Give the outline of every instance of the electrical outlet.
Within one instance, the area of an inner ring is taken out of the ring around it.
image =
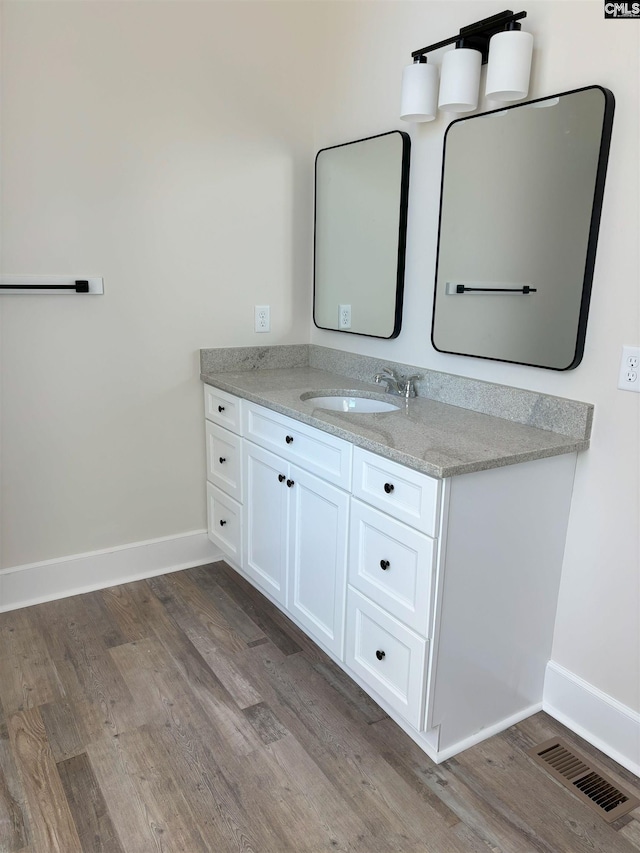
[[[270,332],[270,305],[256,305],[254,308],[254,329],[256,333],[265,333]]]
[[[351,305],[339,305],[339,329],[351,329]]]
[[[618,383],[618,388],[630,391],[640,392],[640,347],[634,346],[623,346],[620,367]]]

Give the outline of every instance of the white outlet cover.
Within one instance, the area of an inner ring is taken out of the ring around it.
[[[624,390],[629,391],[640,392],[640,346],[629,346],[625,345],[622,349],[622,353],[618,381],[618,388]]]
[[[270,305],[256,305],[254,308],[254,331],[257,333],[265,333],[270,332]]]
[[[340,329],[351,329],[351,305],[341,304],[339,307],[339,322],[338,324]]]

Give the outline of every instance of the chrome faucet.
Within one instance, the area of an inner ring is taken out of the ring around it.
[[[416,396],[415,382],[423,377],[420,375],[405,376],[395,371],[391,366],[385,366],[382,371],[374,376],[374,380],[377,384],[382,382],[386,383],[388,393],[403,397],[406,399]]]

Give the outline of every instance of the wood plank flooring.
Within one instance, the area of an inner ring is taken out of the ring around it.
[[[0,853],[201,853],[320,853],[327,850],[375,853],[636,853],[640,850],[640,809],[610,826],[541,771],[525,754],[526,748],[559,733],[596,760],[622,784],[638,791],[640,781],[542,713],[438,766],[432,763],[386,714],[285,617],[223,562],[0,615]]]

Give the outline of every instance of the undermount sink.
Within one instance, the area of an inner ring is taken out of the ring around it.
[[[314,404],[316,407],[338,412],[359,414],[368,413],[377,413],[397,411],[401,408],[400,404],[376,397],[360,396],[347,392],[343,394],[321,394],[311,392],[301,395],[300,399]]]

